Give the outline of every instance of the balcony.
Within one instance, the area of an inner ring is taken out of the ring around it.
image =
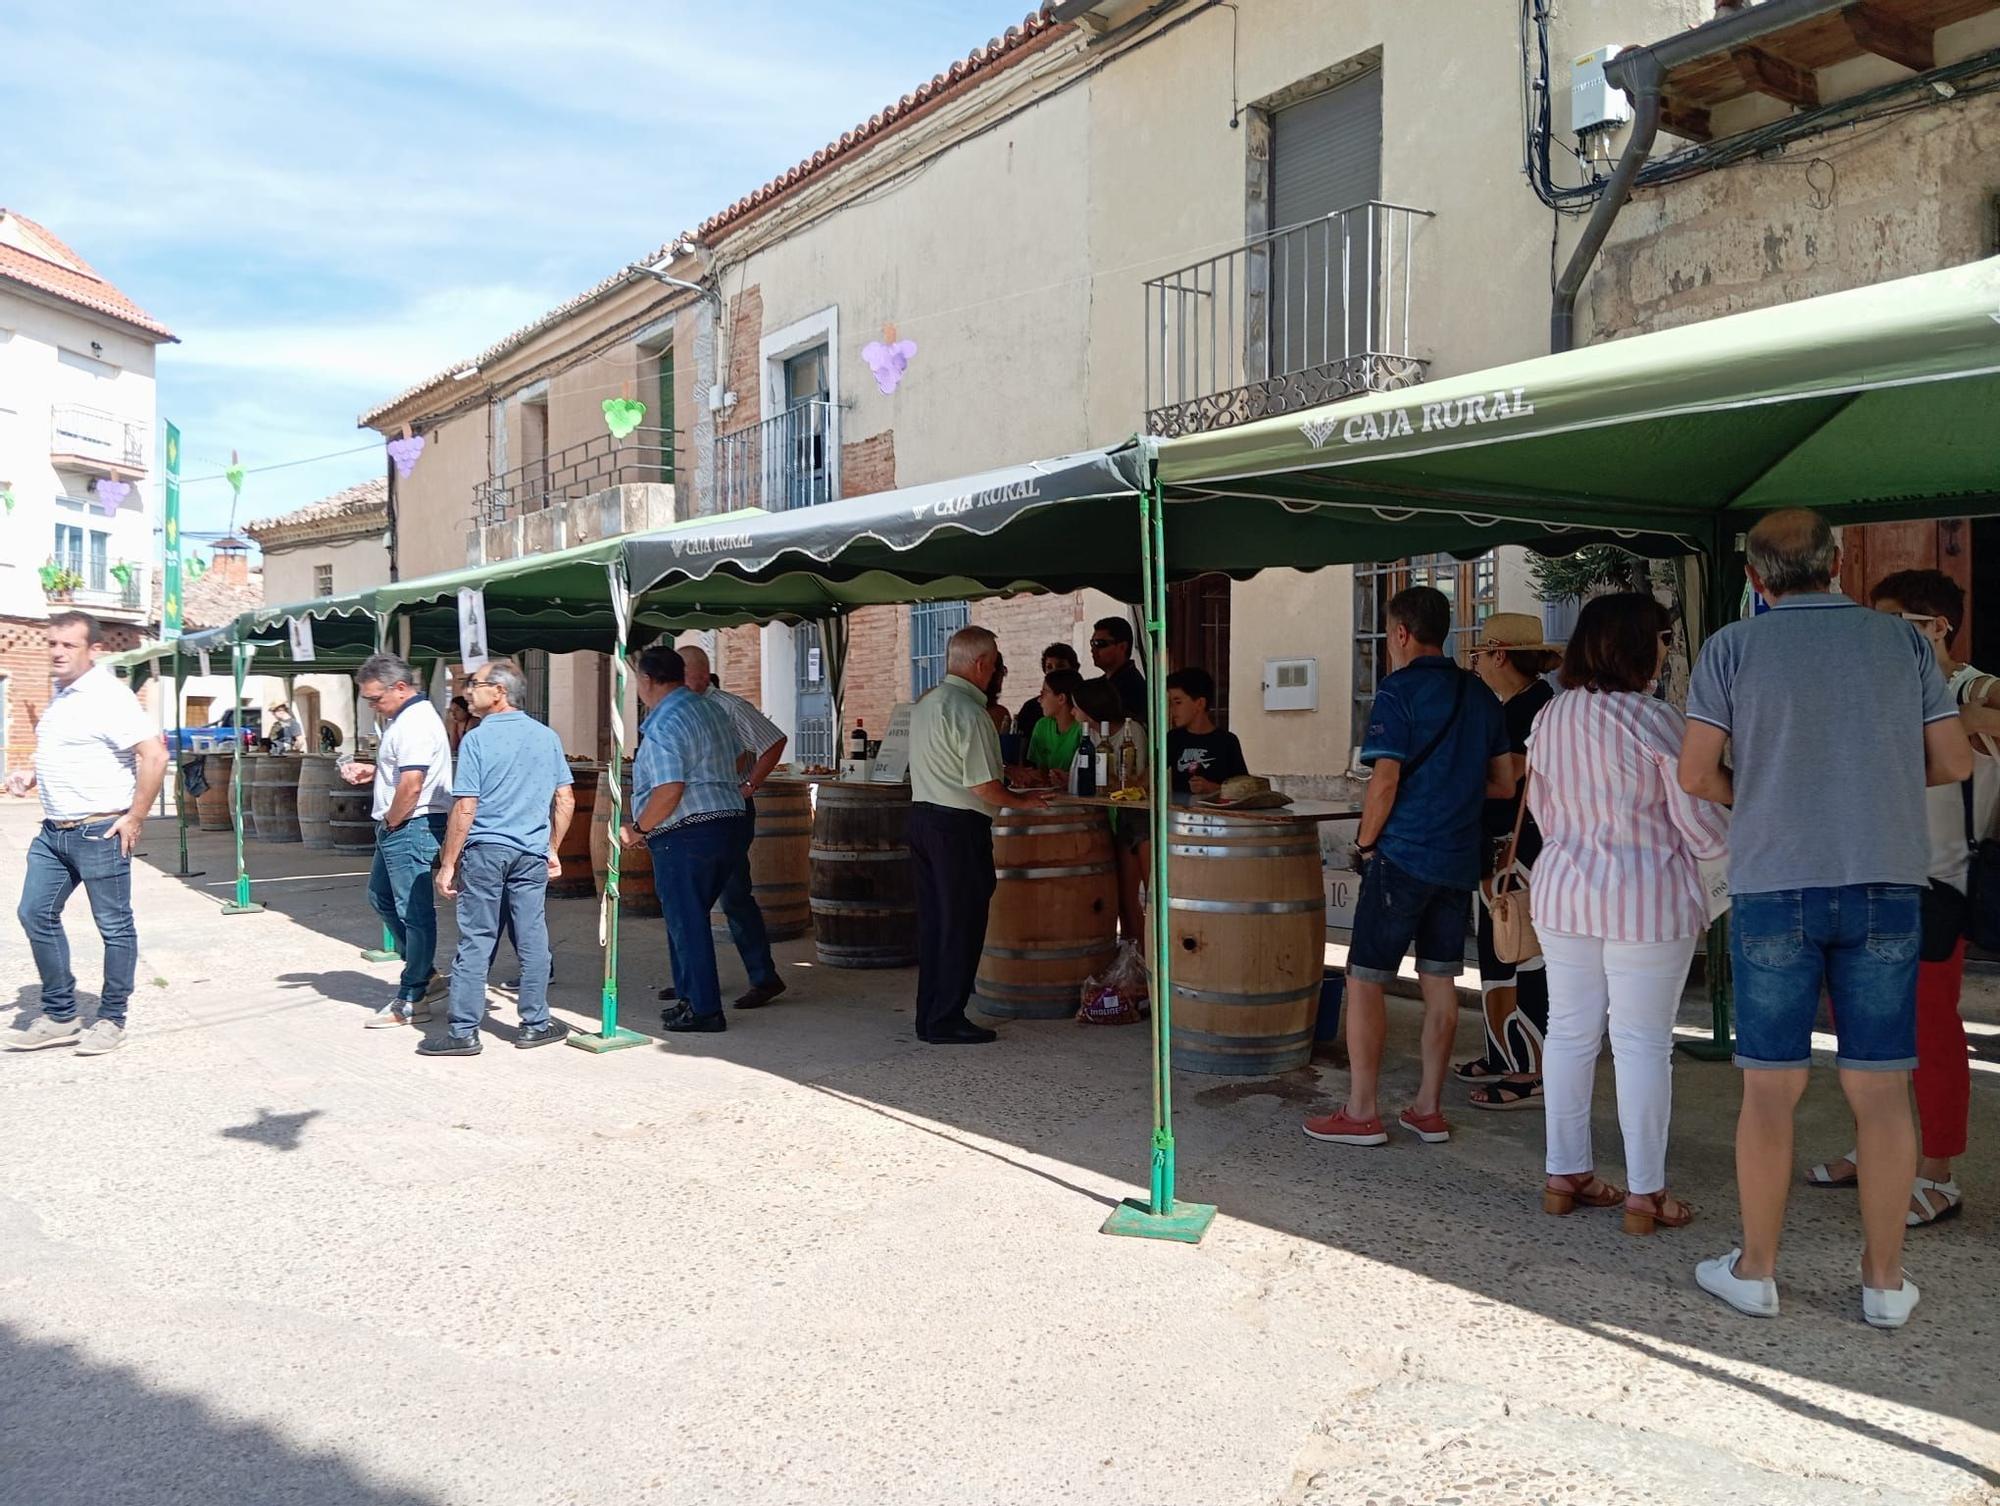
[[[833,465],[838,452],[838,411],[831,401],[813,400],[801,403],[758,424],[718,439],[715,446],[716,511],[758,508],[773,512],[811,506],[833,500],[835,492]]]
[[[518,467],[475,487],[473,525],[467,536],[467,563],[474,566],[540,554],[621,534],[667,526],[676,520],[676,432],[643,426],[618,439],[607,433]]]
[[[150,464],[150,425],[130,420],[102,410],[74,404],[56,404],[51,409],[50,461],[55,467],[115,479],[129,480],[144,476]]]
[[[1163,438],[1212,430],[1329,403],[1358,393],[1399,389],[1422,381],[1426,362],[1412,353],[1413,275],[1423,222],[1434,217],[1430,211],[1374,201],[1259,237],[1234,250],[1150,280],[1145,285],[1146,431]]]

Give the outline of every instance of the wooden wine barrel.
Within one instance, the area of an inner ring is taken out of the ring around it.
[[[1073,807],[1039,811],[1005,811],[994,818],[993,833],[997,885],[988,912],[986,937],[975,982],[975,1003],[982,1013],[1003,1018],[1064,1019],[1077,1013],[1082,982],[1115,956],[1118,915],[1117,876],[1111,834],[1103,811]]]
[[[298,785],[301,773],[301,757],[293,754],[252,754],[245,772],[249,778],[255,837],[264,841],[286,843],[301,841],[301,835],[297,807]]]
[[[571,764],[574,810],[570,824],[557,850],[561,865],[561,876],[549,881],[547,892],[550,897],[584,897],[595,892],[592,868],[591,829],[597,786],[601,771],[597,764]]]
[[[621,912],[656,916],[662,912],[653,880],[651,855],[647,846],[642,843],[634,848],[621,850],[619,894]],[[601,896],[605,888],[609,851],[615,836],[611,829],[612,800],[594,795],[589,831],[589,840],[595,894]],[[628,764],[621,781],[623,819],[629,823],[632,811],[631,774]]]
[[[753,896],[762,914],[770,941],[780,941],[804,935],[813,925],[809,899],[809,856],[812,834],[812,810],[809,787],[804,781],[770,780],[760,788],[754,800],[756,814],[750,857]],[[717,936],[727,935],[727,923],[719,908],[712,913],[712,929]]]
[[[200,828],[204,830],[228,831],[232,828],[230,783],[234,764],[234,750],[226,749],[205,754],[202,769],[208,786],[197,799],[196,810]],[[246,791],[246,823],[250,816]]]
[[[1167,941],[1172,955],[1172,1063],[1187,1071],[1268,1077],[1308,1062],[1324,967],[1324,898],[1318,835],[1312,823],[1264,821],[1209,812],[1176,810],[1169,816]]]
[[[913,869],[906,837],[911,794],[907,785],[823,783],[818,787],[810,850],[810,904],[817,959],[826,966],[846,968],[888,968],[914,965],[916,957],[916,918]]]
[[[308,754],[301,757],[296,808],[301,843],[308,849],[322,850],[332,848],[333,839],[329,824],[331,795],[344,784],[337,771],[338,758],[330,755]]]
[[[372,817],[373,794],[372,785],[354,787],[342,781],[330,790],[328,796],[328,830],[333,851],[344,853],[373,853],[375,841],[375,827]]]

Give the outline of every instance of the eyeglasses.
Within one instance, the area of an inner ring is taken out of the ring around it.
[[[1100,650],[1114,645],[1119,641],[1106,638],[1091,638],[1088,645],[1093,650]]]
[[[1905,611],[1898,615],[1905,621],[1917,625],[1923,625],[1941,620],[1936,614],[1920,614]]]

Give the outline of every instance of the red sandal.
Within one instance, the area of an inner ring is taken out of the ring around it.
[[[1567,1186],[1561,1188],[1547,1182],[1542,1190],[1542,1206],[1545,1213],[1558,1216],[1568,1215],[1580,1207],[1607,1208],[1621,1204],[1626,1196],[1623,1190],[1604,1182],[1591,1173],[1569,1175],[1560,1178]]]

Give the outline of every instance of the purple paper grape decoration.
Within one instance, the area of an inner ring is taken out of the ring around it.
[[[389,457],[395,465],[399,477],[408,478],[412,473],[417,460],[426,445],[423,435],[407,434],[402,437],[389,440],[386,447]]]
[[[131,490],[131,484],[108,479],[98,479],[95,484],[99,505],[104,514],[109,516],[115,513]]]
[[[911,359],[918,352],[915,341],[897,338],[894,325],[884,328],[884,340],[871,342],[862,349],[862,356],[874,377],[880,391],[886,396],[896,391]]]

